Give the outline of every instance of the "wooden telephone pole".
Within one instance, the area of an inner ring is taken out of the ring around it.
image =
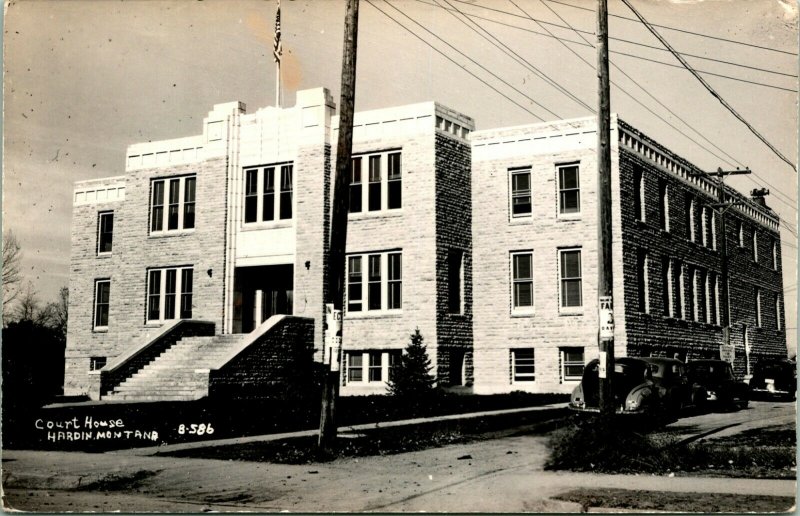
[[[324,361],[329,367],[325,373],[322,398],[318,445],[323,452],[330,453],[335,445],[337,429],[335,411],[339,392],[342,333],[342,313],[344,293],[345,256],[349,202],[348,191],[351,171],[353,122],[356,78],[357,37],[359,0],[348,0],[345,19],[338,138],[328,257],[328,281],[325,297],[326,323]]]
[[[599,402],[601,414],[608,415],[614,413],[615,409],[611,383],[614,366],[613,280],[612,263],[611,177],[610,132],[610,97],[608,51],[608,21],[607,0],[598,0],[597,37],[598,108],[598,189],[598,314],[599,320],[598,343],[600,355],[599,388]]]

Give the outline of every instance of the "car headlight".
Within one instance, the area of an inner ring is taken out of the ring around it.
[[[585,402],[582,398],[582,389],[580,385],[573,390],[571,396],[570,405],[581,409],[585,407]]]
[[[645,399],[651,395],[651,390],[646,388],[638,391],[634,394],[628,397],[626,401],[626,410],[635,410],[639,408]]]

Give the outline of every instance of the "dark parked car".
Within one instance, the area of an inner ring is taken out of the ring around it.
[[[706,401],[724,408],[747,407],[749,399],[749,388],[747,384],[736,379],[730,363],[722,360],[698,360],[687,363],[688,378],[698,392],[706,392]]]
[[[754,369],[750,384],[753,394],[761,394],[771,396],[779,396],[786,399],[794,400],[796,396],[797,378],[797,366],[795,361],[786,359],[767,359],[757,363]]]
[[[650,414],[657,414],[661,409],[662,401],[655,386],[651,372],[650,364],[639,358],[622,357],[615,359],[611,383],[613,393],[615,412],[619,414],[635,415]],[[581,412],[599,412],[599,360],[595,359],[589,362],[585,367],[581,382],[573,391],[569,405],[570,409]]]
[[[675,415],[685,407],[693,403],[692,386],[687,377],[686,370],[686,364],[678,359],[662,357],[647,357],[641,359],[649,364],[653,380],[665,409],[670,411]]]

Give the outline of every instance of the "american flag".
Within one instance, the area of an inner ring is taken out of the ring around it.
[[[278,0],[278,5],[276,14],[275,29],[274,34],[273,49],[273,53],[274,59],[276,63],[280,63],[281,59],[282,51],[281,32],[280,21],[280,0]]]

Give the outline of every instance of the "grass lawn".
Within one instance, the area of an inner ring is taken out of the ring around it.
[[[684,513],[700,512],[747,513],[788,512],[795,504],[794,497],[710,493],[646,491],[607,488],[601,489],[583,488],[573,490],[552,498],[556,499],[580,503],[586,511],[592,508],[625,509],[641,511],[660,511]]]

